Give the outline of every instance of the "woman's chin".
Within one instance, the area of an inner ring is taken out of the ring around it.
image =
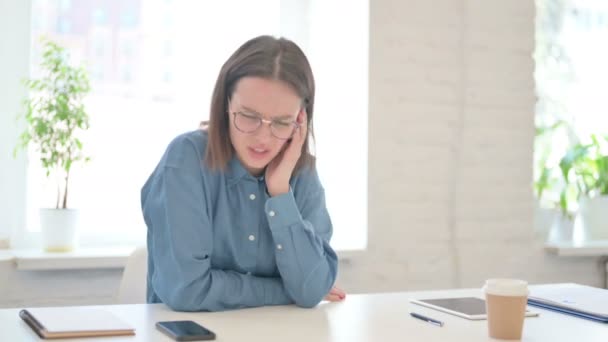
[[[245,165],[248,171],[254,175],[256,176],[261,175],[261,174],[269,163],[269,161],[264,160],[260,160],[247,158],[245,161]]]

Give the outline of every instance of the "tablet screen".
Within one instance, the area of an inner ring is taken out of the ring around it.
[[[417,300],[434,306],[441,307],[445,308],[449,310],[462,313],[470,316],[477,315],[486,315],[485,301],[481,299],[477,298],[470,297],[458,298],[432,299]]]

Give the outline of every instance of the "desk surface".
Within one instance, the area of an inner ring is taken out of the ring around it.
[[[213,313],[193,313],[173,312],[162,304],[148,305],[123,305],[103,306],[136,327],[136,336],[93,339],[84,339],[81,341],[172,341],[154,328],[155,321],[192,319],[217,333],[217,341],[334,341],[339,342],[378,341],[494,341],[487,337],[486,321],[471,321],[409,303],[407,298],[419,298],[461,296],[482,296],[479,289],[460,290],[351,295],[343,303],[322,303],[314,309],[303,309],[292,306],[278,306]],[[526,318],[523,341],[608,341],[608,325],[534,308],[541,313],[539,317]],[[18,309],[2,309],[0,313],[0,341],[39,341],[38,337],[18,316]],[[443,327],[437,327],[409,316],[411,310],[446,322]],[[80,340],[71,339],[66,341],[72,342]]]

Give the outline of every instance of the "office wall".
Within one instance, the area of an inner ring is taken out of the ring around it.
[[[20,271],[16,270],[13,262],[3,261],[0,266],[0,308],[14,307],[49,306],[101,304],[115,304],[122,273],[120,269],[96,270],[70,270]]]
[[[535,14],[534,1],[470,0],[410,0],[406,1],[370,0],[369,225],[369,252],[354,259],[340,269],[340,283],[355,292],[480,286],[486,277],[503,276],[524,278],[532,282],[575,281],[599,286],[603,284],[598,258],[559,258],[545,253],[541,240],[535,236],[532,185],[532,169],[535,97],[533,76],[534,20]]]
[[[22,126],[17,126],[16,116],[20,109],[21,101],[27,94],[24,88],[20,86],[22,80],[29,72],[29,61],[22,57],[29,55],[29,41],[22,38],[30,36],[29,17],[29,0],[21,1],[0,1],[0,158],[0,245],[5,245],[17,227],[24,226],[24,205],[17,206],[18,211],[13,204],[18,202],[25,203],[25,190],[26,168],[25,157],[21,153],[15,160],[12,153]]]
[[[533,282],[575,281],[598,286],[602,284],[601,271],[597,258],[559,258],[546,254],[533,229],[532,160],[534,97],[533,71],[534,1],[470,0],[372,0],[370,4],[369,228],[369,251],[341,262],[339,284],[351,292],[369,292],[480,286],[483,279],[493,276],[509,276],[525,278]],[[97,271],[17,272],[11,262],[1,262],[0,267],[0,291],[0,306],[107,303],[113,300],[121,274],[120,270]]]

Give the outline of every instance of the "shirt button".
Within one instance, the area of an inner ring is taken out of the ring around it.
[[[275,212],[273,211],[269,211],[268,215],[269,213],[269,216],[274,217],[275,216]]]
[[[249,196],[250,200],[255,200],[256,197],[255,194],[250,194]]]
[[[283,248],[281,244],[277,244],[277,246],[276,246],[278,250],[282,250]]]
[[[254,241],[255,240],[255,236],[253,235],[249,235],[249,237],[248,237],[250,241]]]

